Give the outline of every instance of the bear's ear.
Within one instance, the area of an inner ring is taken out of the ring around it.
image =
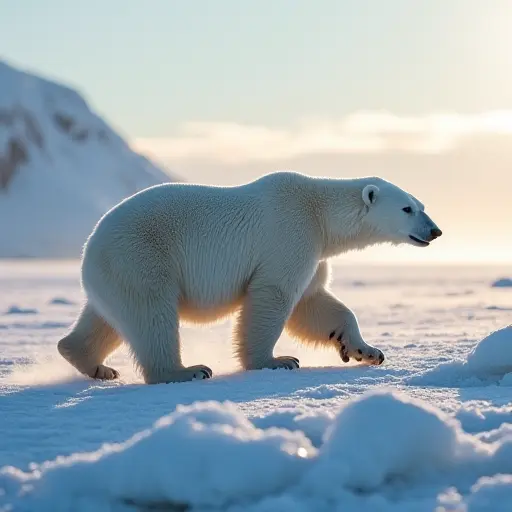
[[[379,189],[377,186],[373,185],[369,185],[365,186],[362,192],[362,196],[364,203],[368,206],[370,206],[374,204],[377,199],[378,193],[379,193]]]

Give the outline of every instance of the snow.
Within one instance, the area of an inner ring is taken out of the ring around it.
[[[160,502],[183,503],[195,506],[222,507],[243,497],[248,502],[285,489],[298,478],[303,471],[308,459],[315,451],[308,439],[301,433],[275,429],[259,430],[232,405],[215,402],[206,402],[185,407],[180,405],[174,413],[161,418],[150,428],[138,433],[130,439],[120,444],[106,444],[94,453],[75,454],[32,469],[30,475],[8,470],[4,477],[24,484],[26,493],[30,484],[30,500],[35,501],[40,509],[55,510],[55,495],[65,488],[65,495],[59,505],[64,511],[73,508],[75,499],[83,498],[91,509],[105,501],[143,503]]]
[[[505,327],[493,332],[476,345],[474,349],[468,354],[466,364],[469,371],[478,376],[483,376],[492,375],[502,378],[508,373],[512,372],[512,325]]]
[[[335,478],[337,483],[360,492],[372,492],[393,481],[417,479],[425,473],[440,470],[456,463],[461,442],[458,438],[462,437],[454,420],[447,417],[431,406],[391,393],[378,392],[357,400],[344,407],[327,434],[322,449],[322,456],[314,472],[321,472],[319,480],[326,482]]]
[[[333,290],[356,311],[365,338],[386,352],[386,364],[376,368],[342,364],[337,353],[302,347],[284,335],[276,348],[277,355],[291,354],[301,359],[301,370],[240,372],[231,353],[229,323],[182,328],[185,364],[208,364],[215,371],[213,380],[146,387],[134,369],[125,347],[113,355],[109,363],[122,372],[120,382],[95,382],[80,375],[57,355],[56,342],[76,318],[82,299],[77,262],[0,262],[0,311],[33,310],[32,314],[0,314],[0,510],[41,511],[72,511],[198,510],[239,512],[304,511],[497,512],[509,510],[512,497],[512,438],[510,293],[488,287],[496,268],[392,267],[358,267],[339,262],[334,269]]]
[[[468,512],[485,512],[489,511],[498,512],[509,512],[512,501],[512,475],[497,475],[493,477],[482,477],[472,488],[472,494],[468,502]]]
[[[505,288],[512,287],[512,278],[504,277],[505,278],[500,278],[495,281],[492,283],[492,287],[503,288]]]
[[[73,302],[68,300],[68,299],[61,297],[55,297],[50,300],[49,303],[55,305],[73,305]]]
[[[109,126],[99,115],[92,111],[79,93],[65,86],[15,68],[0,60],[0,186],[0,258],[30,257],[43,258],[78,258],[85,239],[101,216],[110,208],[126,197],[146,187],[176,179],[154,165],[144,157],[132,151],[124,139]]]
[[[442,381],[447,385],[454,385],[464,380],[473,385],[481,385],[485,382],[492,383],[499,383],[506,386],[512,384],[512,324],[493,332],[480,341],[464,359],[442,364],[429,371],[411,379],[414,384],[422,383],[427,385],[431,382],[438,385]],[[502,308],[492,308],[497,310]]]
[[[4,314],[9,315],[29,315],[36,314],[38,313],[37,309],[31,308],[23,308],[16,305],[11,305]]]

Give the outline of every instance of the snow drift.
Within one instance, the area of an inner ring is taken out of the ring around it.
[[[258,429],[230,403],[207,402],[186,406],[179,406],[174,413],[160,419],[150,429],[140,432],[124,443],[105,445],[97,452],[76,454],[43,464],[28,475],[6,467],[0,474],[0,487],[7,482],[7,489],[16,488],[15,481],[29,490],[27,503],[36,504],[39,511],[79,510],[77,503],[95,510],[103,503],[132,504],[150,507],[154,503],[221,508],[235,502],[249,502],[283,490],[297,479],[316,450],[301,432],[291,432],[274,428],[265,431]]]
[[[512,287],[512,278],[507,277],[503,277],[496,280],[492,283],[491,287],[496,288],[507,288]]]
[[[450,386],[460,386],[462,381],[467,386],[490,384],[512,385],[512,324],[492,332],[478,343],[472,350],[465,359],[441,364],[429,371],[410,378],[407,383],[414,385]]]
[[[0,472],[0,503],[15,505],[15,510],[61,511],[102,510],[186,510],[333,510],[342,505],[344,510],[361,510],[365,504],[384,511],[392,494],[395,502],[405,504],[428,491],[436,496],[448,488],[457,488],[460,501],[468,500],[474,510],[481,510],[482,503],[510,494],[510,479],[499,476],[512,472],[512,439],[508,438],[486,443],[463,431],[457,420],[424,403],[392,391],[380,391],[366,394],[345,404],[325,433],[322,446],[317,450],[303,432],[276,428],[258,429],[231,403],[207,402],[178,407],[175,412],[158,420],[152,427],[119,444],[107,444],[93,453],[77,453],[33,466],[29,473],[5,466]],[[415,510],[432,510],[415,506]]]
[[[0,257],[78,258],[85,239],[102,214],[122,199],[146,187],[174,179],[142,156],[133,152],[125,141],[91,110],[84,99],[75,91],[67,87],[16,69],[0,61],[0,219]]]

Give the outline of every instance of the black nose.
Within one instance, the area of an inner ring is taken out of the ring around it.
[[[434,238],[440,237],[442,235],[442,231],[438,228],[433,228],[431,231],[431,236]]]

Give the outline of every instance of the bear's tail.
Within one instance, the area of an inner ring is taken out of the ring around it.
[[[98,365],[101,365],[107,356],[120,346],[122,340],[118,334],[93,308],[88,302],[86,302],[71,330],[66,336],[59,341],[57,347],[60,354],[80,372],[91,377],[95,376]]]

